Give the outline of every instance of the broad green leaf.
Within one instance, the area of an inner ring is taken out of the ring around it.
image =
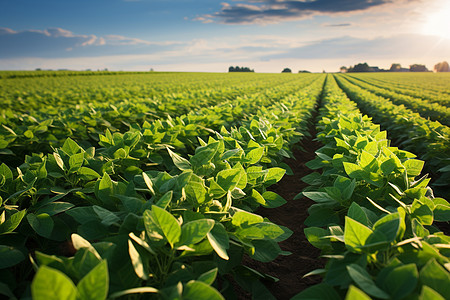
[[[206,195],[207,193],[203,183],[199,182],[191,181],[185,187],[185,191],[187,200],[194,204],[196,206],[203,203],[206,199]]]
[[[268,183],[272,184],[276,183],[281,180],[286,172],[286,170],[281,168],[275,167],[273,168],[269,168],[265,179]]]
[[[96,205],[92,206],[92,207],[94,211],[98,216],[101,221],[101,223],[105,225],[105,226],[109,226],[114,224],[120,221],[120,218],[114,213],[102,207]]]
[[[102,177],[97,173],[97,172],[90,168],[86,167],[82,167],[78,169],[77,173],[80,177],[82,179],[87,181],[97,179]]]
[[[350,178],[359,180],[364,178],[365,174],[364,170],[358,165],[353,163],[345,162],[343,164],[345,171],[348,175]]]
[[[181,228],[181,236],[179,241],[176,245],[190,245],[195,244],[203,240],[206,236],[211,230],[214,226],[215,223],[214,220],[208,219],[200,219],[183,224]]]
[[[74,284],[69,277],[60,271],[51,268],[46,266],[39,267],[39,269],[33,279],[31,286],[31,293],[34,300],[74,300],[78,297],[77,289]]]
[[[70,167],[69,172],[75,172],[79,170],[83,164],[84,160],[84,153],[76,153],[78,154],[71,155],[69,161],[69,165]]]
[[[414,201],[411,208],[412,216],[412,217],[416,218],[424,225],[432,225],[433,221],[433,212],[430,207],[425,204],[424,204],[418,200],[414,200]]]
[[[142,258],[140,254],[136,249],[133,244],[132,240],[128,240],[128,251],[131,261],[134,270],[137,276],[143,280],[147,280],[149,279],[147,269],[145,265],[144,264],[146,263]]]
[[[330,249],[332,248],[330,240],[328,239],[322,238],[329,235],[328,231],[322,228],[316,227],[306,227],[304,230],[305,235],[308,240],[313,246],[322,250]]]
[[[26,258],[24,254],[19,250],[13,247],[4,245],[0,245],[0,269],[4,269],[15,265],[19,263],[25,259]]]
[[[424,165],[424,161],[419,160],[415,159],[410,159],[403,163],[403,164],[407,171],[408,176],[416,176],[420,175]]]
[[[263,222],[265,220],[259,215],[244,211],[238,211],[233,215],[232,220],[232,224],[235,226],[240,227],[244,224],[246,225],[250,225]]]
[[[225,191],[231,191],[236,187],[240,180],[242,175],[246,172],[239,169],[230,169],[228,170],[223,170],[218,173],[216,183]]]
[[[265,202],[263,205],[264,207],[275,208],[283,205],[288,202],[287,201],[279,195],[276,193],[269,191],[267,191],[263,193],[262,196],[265,200]]]
[[[347,270],[350,276],[359,287],[366,293],[377,298],[384,299],[389,299],[389,295],[378,287],[377,287],[375,283],[372,279],[370,275],[365,269],[360,266],[356,264],[351,264],[347,266]]]
[[[166,209],[170,202],[171,202],[173,195],[173,191],[169,191],[163,195],[155,204],[155,205],[164,209]]]
[[[0,225],[0,234],[3,234],[12,232],[18,227],[26,213],[26,210],[24,209],[13,214]]]
[[[367,238],[372,234],[372,230],[360,223],[346,216],[345,219],[345,223],[344,238],[346,246],[352,250],[359,252],[357,249],[365,245]]]
[[[71,235],[71,238],[73,246],[76,250],[78,250],[82,248],[86,248],[89,252],[93,253],[97,259],[101,260],[101,258],[99,254],[95,248],[85,239],[81,236],[75,233]]]
[[[401,299],[405,297],[411,293],[415,289],[418,282],[419,276],[416,264],[409,264],[394,268],[387,276],[384,281],[385,290],[387,290],[391,296],[392,299]]]
[[[102,202],[106,204],[110,204],[112,200],[111,201],[111,197],[114,193],[114,188],[113,183],[109,175],[105,172],[101,180],[97,182],[95,193],[98,199],[102,201]]]
[[[439,221],[443,222],[450,221],[450,205],[445,199],[441,198],[436,198],[432,200],[434,201],[435,207],[433,211],[435,221]]]
[[[395,159],[393,158],[391,158],[381,163],[380,167],[384,175],[386,176],[390,174],[397,168],[397,164]]]
[[[183,300],[223,300],[225,299],[216,289],[201,281],[189,281],[184,287],[182,297]]]
[[[308,198],[318,203],[336,203],[337,201],[332,198],[325,192],[303,192],[303,195]]]
[[[362,291],[355,287],[356,286],[351,285],[349,288],[345,298],[345,300],[371,300],[371,298]]]
[[[54,223],[53,219],[46,213],[44,213],[37,215],[30,213],[28,215],[27,213],[27,218],[28,222],[30,225],[35,231],[35,232],[44,237],[49,238],[50,238],[52,231],[53,231]]]
[[[201,281],[209,285],[213,284],[217,276],[218,272],[218,268],[215,268],[211,270],[204,273],[199,276],[197,280],[200,281]]]
[[[259,147],[249,151],[246,155],[245,158],[248,164],[255,164],[260,161],[264,153],[264,147]]]
[[[218,223],[216,223],[209,233],[208,231],[207,237],[210,244],[219,257],[225,260],[226,260],[230,259],[227,253],[227,249],[229,248],[229,237],[227,232],[222,224]]]
[[[253,259],[263,262],[268,262],[272,261],[276,258],[281,254],[283,254],[283,252],[280,248],[277,242],[276,242],[272,240],[253,240],[251,242],[254,247],[254,251],[255,252],[250,255]]]
[[[421,293],[419,297],[419,300],[445,300],[445,298],[441,296],[438,292],[435,291],[431,288],[425,285],[423,285]]]
[[[208,146],[198,147],[195,151],[195,155],[190,158],[190,161],[192,165],[196,167],[201,166],[210,162],[216,153],[219,146],[219,142],[214,142],[207,145]]]
[[[450,275],[448,271],[444,269],[441,265],[437,263],[435,259],[431,259],[420,271],[420,282],[424,285],[429,287],[440,294],[440,295],[446,299],[450,299],[450,284],[449,286],[450,279]]]
[[[191,169],[191,165],[189,161],[186,159],[175,153],[168,148],[167,149],[167,150],[175,166],[182,171]]]
[[[97,300],[106,299],[108,294],[109,283],[109,279],[107,262],[108,261],[104,260],[100,263],[85,276],[81,280],[77,285],[77,289],[79,293],[81,299],[92,300]]]
[[[369,226],[370,223],[368,218],[365,212],[356,202],[352,202],[352,203],[349,208],[347,214],[348,217],[366,226]]]
[[[49,214],[47,215],[52,216],[68,210],[73,207],[74,207],[74,204],[65,202],[52,202],[38,209],[35,213],[38,215],[44,213]]]
[[[175,243],[179,240],[181,233],[181,228],[178,222],[174,216],[164,209],[154,205],[152,207],[152,214],[153,218],[157,223],[157,224],[161,229],[170,245],[173,247]]]
[[[70,138],[67,138],[64,143],[61,149],[67,154],[70,156],[71,156],[78,153],[78,152],[82,151],[82,148],[75,142]]]

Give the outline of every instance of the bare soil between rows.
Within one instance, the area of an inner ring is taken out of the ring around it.
[[[293,254],[286,256],[280,256],[273,261],[268,263],[261,263],[244,256],[243,264],[263,273],[279,278],[279,282],[263,282],[269,290],[277,299],[289,299],[295,295],[308,287],[321,282],[320,276],[312,276],[303,278],[303,276],[313,270],[324,267],[325,260],[319,258],[320,250],[311,245],[304,234],[305,220],[308,216],[308,209],[314,202],[306,198],[302,198],[297,200],[292,199],[308,185],[300,180],[304,177],[312,172],[309,168],[305,166],[305,163],[315,158],[315,151],[320,148],[321,144],[313,140],[317,134],[313,125],[310,132],[311,137],[304,137],[302,144],[303,150],[298,149],[294,151],[294,155],[295,159],[288,159],[285,161],[291,168],[294,174],[290,176],[285,175],[282,180],[269,189],[272,190],[287,200],[287,203],[280,207],[276,208],[261,208],[256,211],[257,214],[267,218],[273,223],[287,227],[294,232],[292,236],[279,244],[282,250],[291,252]],[[250,299],[250,295],[240,293],[240,299]]]

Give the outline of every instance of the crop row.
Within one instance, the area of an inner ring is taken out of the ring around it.
[[[320,249],[328,261],[325,268],[313,271],[307,275],[323,275],[323,282],[305,290],[292,299],[369,299],[373,297],[379,299],[449,299],[450,266],[449,237],[443,234],[435,225],[435,221],[450,221],[450,204],[442,198],[434,198],[428,185],[430,180],[427,176],[419,177],[424,163],[409,152],[391,146],[386,133],[359,112],[354,102],[350,101],[338,87],[333,77],[328,76],[320,116],[318,139],[325,145],[316,152],[318,156],[307,164],[312,170],[319,170],[302,179],[310,185],[301,195],[317,202],[309,208],[309,216],[306,220],[305,234],[312,245]]]
[[[286,201],[266,188],[282,179],[287,169],[281,162],[282,158],[291,156],[290,147],[299,141],[320,95],[324,78],[322,76],[308,87],[276,101],[257,96],[221,107],[204,108],[188,115],[131,126],[130,131],[123,133],[107,131],[99,136],[99,147],[83,147],[69,138],[51,153],[27,155],[24,163],[14,170],[3,163],[0,168],[0,191],[2,210],[0,244],[2,283],[0,293],[13,298],[17,296],[48,300],[51,295],[59,299],[95,299],[114,298],[129,294],[150,293],[162,298],[205,299],[220,299],[233,291],[225,274],[230,274],[249,292],[270,295],[258,279],[266,276],[240,264],[244,253],[257,261],[267,262],[284,253],[277,244],[291,235],[290,230],[272,223],[253,212],[258,206],[277,207]]]
[[[349,76],[353,77],[379,88],[384,88],[388,87],[390,90],[400,94],[406,95],[433,103],[437,103],[444,106],[449,107],[450,104],[448,87],[444,80],[442,85],[431,86],[431,85],[437,81],[435,77],[441,75],[441,74],[428,74],[428,78],[418,78],[418,75],[414,74],[415,75],[408,74],[414,81],[414,85],[420,82],[423,84],[419,87],[411,84],[401,83],[401,74],[378,74],[374,76],[368,72],[363,74],[353,74]],[[442,79],[444,79],[448,75],[442,74]],[[428,83],[430,86],[426,86]]]
[[[312,76],[293,81],[287,80],[278,86],[273,83],[265,83],[264,91],[258,91],[264,87],[261,83],[256,91],[249,88],[236,92],[229,101],[223,93],[219,105],[216,98],[212,98],[209,94],[200,95],[198,90],[188,91],[171,99],[149,100],[151,99],[111,101],[96,103],[82,104],[72,107],[55,107],[42,105],[41,110],[28,113],[21,113],[10,110],[3,110],[0,115],[0,155],[3,161],[16,166],[22,161],[25,154],[31,149],[35,152],[50,152],[52,147],[60,147],[65,138],[69,137],[86,147],[97,146],[100,135],[107,129],[112,132],[123,132],[129,129],[131,125],[141,124],[163,118],[180,116],[189,112],[195,117],[195,111],[202,107],[216,106],[222,108],[233,106],[239,106],[243,103],[256,98],[277,100],[284,96],[310,84],[318,76]]]
[[[448,193],[450,178],[450,128],[438,122],[422,118],[419,114],[412,111],[401,105],[397,106],[385,98],[375,95],[351,83],[340,76],[336,77],[339,86],[347,93],[349,98],[357,103],[360,110],[365,113],[373,117],[374,121],[382,126],[388,131],[394,143],[403,149],[417,154],[422,160],[426,161],[425,169],[439,178],[432,184],[444,194]]]
[[[422,99],[409,96],[401,94],[395,92],[390,89],[389,85],[381,88],[375,86],[356,79],[354,77],[346,76],[346,79],[353,84],[358,86],[379,96],[389,99],[393,103],[397,105],[403,105],[408,108],[415,112],[419,113],[423,118],[428,118],[434,121],[438,121],[446,126],[450,126],[450,108],[436,103],[432,103]]]

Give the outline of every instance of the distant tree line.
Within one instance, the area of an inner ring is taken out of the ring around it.
[[[366,63],[360,63],[355,65],[348,68],[344,66],[341,67],[340,70],[341,73],[364,72],[430,72],[425,65],[421,64],[414,64],[409,66],[409,68],[404,68],[398,63],[393,63],[389,69],[381,69],[376,66],[370,66]],[[450,72],[450,68],[448,63],[445,61],[439,63],[434,66],[434,72]]]
[[[254,72],[254,70],[247,67],[243,67],[235,66],[237,67],[231,66],[230,66],[228,70],[230,72]]]

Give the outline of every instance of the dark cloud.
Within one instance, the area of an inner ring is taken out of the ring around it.
[[[242,3],[231,4],[223,3],[222,9],[214,14],[210,15],[204,16],[205,20],[210,21],[212,20],[228,24],[274,23],[290,20],[299,19],[318,14],[329,14],[346,13],[366,10],[375,7],[390,3],[401,2],[405,2],[405,0],[305,0],[301,1],[277,0],[249,0]],[[406,0],[407,1],[416,1],[414,0]]]

